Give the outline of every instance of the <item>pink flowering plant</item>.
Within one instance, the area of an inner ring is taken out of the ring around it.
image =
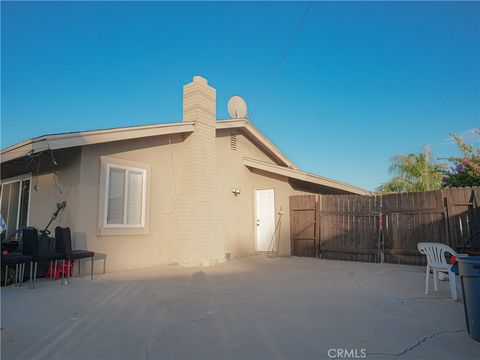
[[[475,148],[471,145],[466,144],[462,139],[455,134],[451,135],[463,156],[459,157],[451,157],[444,159],[450,162],[452,165],[445,173],[442,179],[443,187],[457,187],[476,186],[480,186],[480,148]]]

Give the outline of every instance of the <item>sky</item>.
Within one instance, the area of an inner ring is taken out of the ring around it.
[[[303,2],[1,2],[1,148],[41,134],[177,121],[182,119],[182,86],[196,75],[204,76],[217,91],[217,118],[228,119],[227,102],[232,95],[240,95],[246,100],[250,114],[249,119],[301,169],[372,190],[388,179],[389,160],[394,155],[420,151],[428,143],[437,158],[457,155],[456,146],[448,139],[451,132],[462,134],[468,142],[478,146],[479,140],[472,129],[480,127],[480,2],[314,2],[294,40],[290,43],[309,3]]]

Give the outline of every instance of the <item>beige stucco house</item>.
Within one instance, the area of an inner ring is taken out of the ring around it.
[[[216,119],[216,91],[204,78],[196,76],[184,89],[182,122],[47,135],[31,139],[1,150],[1,214],[7,224],[7,234],[25,225],[41,228],[48,222],[57,202],[66,201],[67,205],[53,225],[70,226],[75,247],[91,250],[108,255],[108,269],[112,271],[164,264],[208,264],[224,261],[226,254],[236,257],[275,250],[281,255],[290,255],[289,210],[289,196],[295,194],[318,193],[365,194],[369,191],[301,171],[276,147],[245,118],[222,120]]]

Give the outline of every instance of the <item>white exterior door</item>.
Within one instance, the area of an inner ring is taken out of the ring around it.
[[[271,244],[275,229],[275,198],[274,189],[265,189],[263,190],[256,190],[256,251],[270,251]]]

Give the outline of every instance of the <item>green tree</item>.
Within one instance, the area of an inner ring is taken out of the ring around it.
[[[446,168],[446,164],[438,164],[433,161],[431,154],[431,150],[429,146],[425,146],[422,153],[413,153],[406,155],[397,155],[392,158],[389,173],[393,176],[390,180],[377,188],[378,192],[386,193],[391,192],[408,192],[433,190],[441,188],[442,184],[442,177]]]
[[[449,161],[453,165],[450,169],[446,171],[442,181],[444,187],[457,187],[476,186],[480,186],[480,148],[474,148],[473,146],[466,144],[460,137],[453,133],[451,136],[457,144],[462,155],[461,157],[451,157],[444,159]],[[480,134],[480,129],[475,131]]]

